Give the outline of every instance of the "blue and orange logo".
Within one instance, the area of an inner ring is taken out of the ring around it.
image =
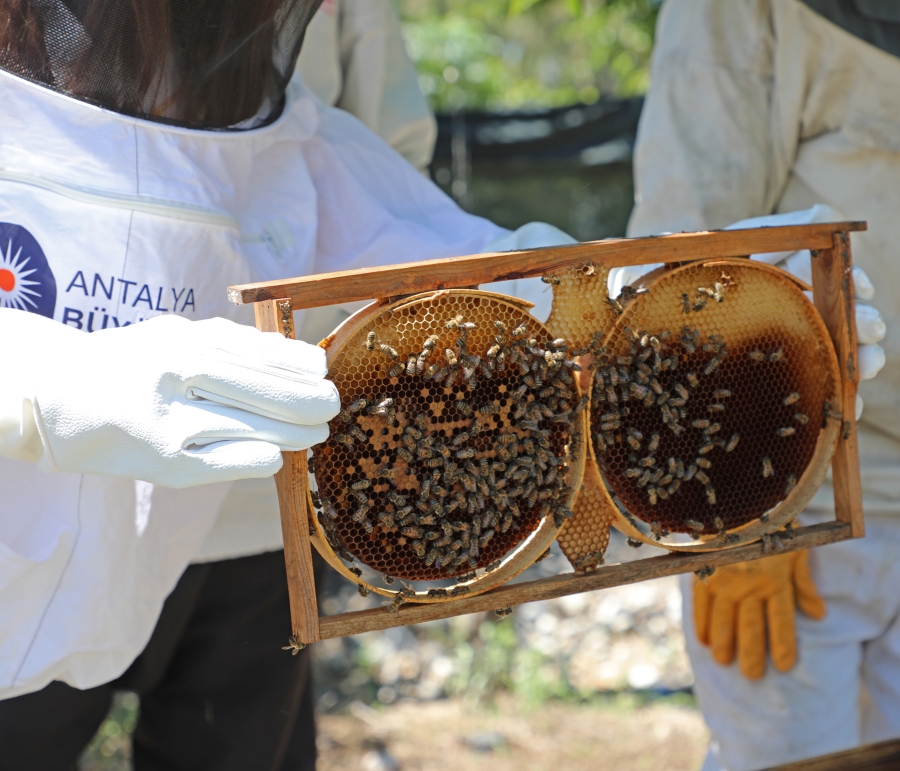
[[[14,308],[39,314],[52,319],[54,315],[57,291],[56,282],[43,251],[34,236],[24,227],[9,223],[0,223],[0,308]]]

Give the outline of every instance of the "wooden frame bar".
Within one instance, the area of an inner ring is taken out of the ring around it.
[[[852,258],[848,232],[834,233],[832,248],[813,252],[812,267],[815,304],[823,318],[834,343],[842,373],[843,386],[841,411],[845,418],[832,463],[832,469],[836,517],[838,521],[850,523],[853,537],[864,537],[865,529],[861,503],[862,496],[855,414],[856,395],[859,378],[856,357],[857,345],[855,319],[854,293],[852,286]]]
[[[572,265],[591,263],[610,267],[656,263],[678,263],[810,248],[812,255],[814,301],[833,340],[841,366],[843,429],[833,461],[836,521],[794,530],[793,538],[775,538],[770,542],[786,552],[864,536],[864,525],[855,416],[855,399],[858,380],[851,252],[848,233],[867,229],[864,222],[837,223],[672,235],[639,239],[621,239],[545,249],[459,257],[230,287],[227,296],[236,304],[255,304],[257,328],[294,338],[293,310],[364,300],[389,299],[415,293],[476,285],[507,279],[542,275]],[[276,477],[283,530],[294,639],[303,644],[331,638],[508,607],[530,601],[548,599],[766,557],[766,545],[760,542],[715,552],[670,554],[602,568],[589,573],[570,573],[536,581],[504,585],[483,594],[429,605],[405,604],[394,614],[378,609],[318,617],[307,509],[307,470],[305,453],[285,453],[285,464]]]
[[[449,258],[370,268],[362,270],[318,274],[299,278],[229,287],[228,296],[234,304],[246,304],[275,299],[289,299],[295,309],[318,307],[363,300],[381,299],[434,290],[469,287],[492,282],[541,275],[580,262],[601,262],[609,268],[650,263],[668,263],[718,258],[746,256],[750,254],[803,249],[831,249],[835,233],[865,230],[865,223],[857,222],[681,234],[633,239],[617,239],[536,250],[516,251]]]
[[[305,645],[320,639],[319,621],[307,509],[307,458],[304,452],[283,452],[284,464],[275,477],[280,510],[288,584],[293,638]],[[289,338],[295,338],[292,306],[289,300],[259,302],[255,307],[256,325],[262,332],[277,332]]]

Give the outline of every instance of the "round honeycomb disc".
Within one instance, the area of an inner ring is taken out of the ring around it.
[[[314,544],[333,567],[365,588],[395,598],[398,590],[387,588],[395,579],[420,582],[458,581],[451,590],[435,584],[405,589],[404,601],[438,602],[460,594],[482,592],[518,574],[547,550],[567,517],[583,472],[586,447],[582,439],[586,414],[572,361],[548,330],[526,312],[528,305],[512,298],[480,291],[451,290],[414,296],[389,304],[373,304],[345,322],[326,342],[330,377],[341,395],[342,413],[330,422],[331,438],[313,449],[316,511]]]
[[[606,486],[621,513],[616,525],[629,536],[677,550],[708,550],[747,543],[781,527],[802,509],[822,482],[834,451],[840,426],[840,375],[833,346],[819,314],[794,278],[766,264],[737,259],[717,261],[658,271],[644,278],[642,291],[629,302],[605,341],[605,352],[595,360],[591,400],[590,429],[592,449]]]

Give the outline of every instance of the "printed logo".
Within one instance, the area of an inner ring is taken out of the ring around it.
[[[39,314],[52,319],[54,315],[57,291],[56,282],[43,251],[34,236],[24,227],[9,223],[0,223],[0,307],[19,309]]]

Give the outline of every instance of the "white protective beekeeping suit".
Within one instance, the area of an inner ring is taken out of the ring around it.
[[[310,24],[298,62],[297,69],[304,82],[324,103],[350,112],[423,172],[431,162],[437,131],[436,121],[426,99],[419,88],[417,72],[405,49],[398,14],[390,0],[325,0]]]
[[[720,666],[697,640],[691,618],[690,581],[684,580],[685,630],[700,703],[714,740],[705,768],[738,771],[769,766],[900,735],[900,599],[896,558],[900,544],[900,371],[900,264],[896,252],[900,229],[900,59],[839,28],[797,0],[669,0],[659,18],[650,92],[640,124],[635,162],[637,197],[629,229],[630,235],[724,227],[743,218],[808,209],[819,203],[829,206],[842,218],[868,220],[870,230],[853,236],[854,261],[867,272],[878,291],[873,302],[887,322],[887,365],[879,378],[860,385],[866,406],[859,429],[867,539],[812,550],[813,577],[829,609],[823,622],[797,616],[799,663],[785,674],[770,667],[759,682],[744,680],[736,665]],[[832,488],[827,483],[811,503],[805,519],[833,512]],[[885,3],[855,2],[859,9],[870,10]]]
[[[234,26],[238,55],[149,79],[143,91],[108,76],[128,71],[104,49],[80,70],[71,63],[133,8],[131,1],[107,0],[100,20],[76,17],[68,3],[28,0],[19,6],[41,17],[48,65],[29,69],[35,57],[9,60],[10,48],[0,48],[0,96],[4,125],[0,138],[0,299],[0,328],[5,342],[0,403],[0,674],[0,699],[35,691],[56,679],[82,689],[109,682],[123,672],[148,642],[165,598],[190,561],[254,554],[281,547],[271,479],[258,486],[239,482],[178,489],[165,486],[206,480],[160,469],[144,482],[139,470],[172,461],[177,473],[228,429],[267,447],[269,466],[246,464],[237,477],[272,473],[272,447],[303,447],[324,437],[321,424],[279,437],[256,418],[221,425],[170,453],[157,432],[159,416],[191,414],[189,401],[221,399],[213,413],[228,417],[239,396],[253,396],[263,407],[292,408],[285,382],[306,376],[286,366],[283,345],[258,358],[264,379],[241,384],[240,362],[262,347],[216,322],[183,332],[177,325],[217,317],[252,325],[252,310],[227,303],[226,286],[255,281],[569,240],[549,225],[510,232],[464,212],[385,142],[343,110],[326,107],[292,74],[299,37],[254,21],[253,14],[272,7],[252,0],[218,0],[204,7],[212,14],[225,5],[250,18]],[[239,76],[245,28],[268,33],[277,61],[290,64],[258,94],[235,94],[230,78]],[[182,370],[157,363],[167,347],[179,349],[178,366],[209,359],[232,389],[220,396]],[[203,52],[185,31],[161,22],[160,35],[186,59]],[[203,33],[210,30],[195,0],[167,0]],[[85,463],[75,447],[85,436],[99,440],[100,469]],[[325,388],[314,424],[334,414],[333,395]],[[67,404],[67,381],[82,388],[83,402]],[[42,393],[61,408],[44,415]],[[312,362],[312,384],[321,383],[321,362]],[[105,406],[100,385],[116,396]],[[298,13],[318,3],[290,3]],[[36,464],[41,453],[58,461]],[[289,18],[295,33],[306,23]],[[160,60],[175,63],[166,47]],[[207,538],[217,521],[218,539]]]

